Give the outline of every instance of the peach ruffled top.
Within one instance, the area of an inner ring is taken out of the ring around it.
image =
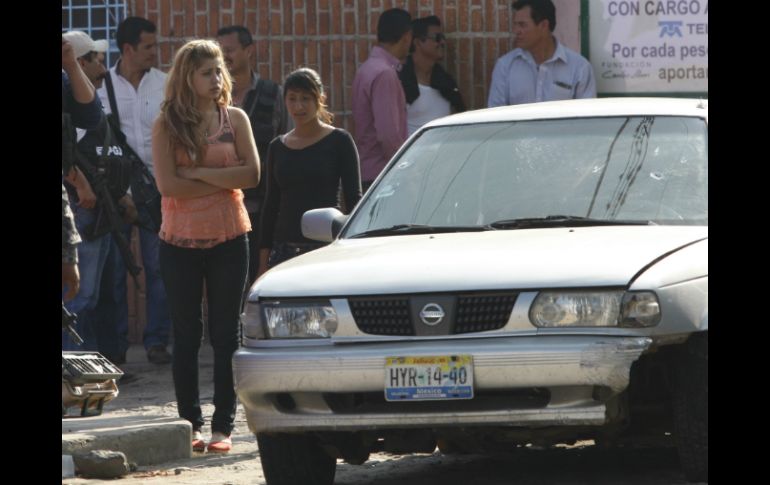
[[[222,189],[221,191],[201,197],[187,198],[162,197],[162,223],[159,235],[162,240],[176,246],[188,248],[209,248],[239,236],[251,230],[251,226],[247,212],[243,202],[243,192],[239,189]],[[234,141],[234,134],[229,118],[226,107],[220,107],[220,126],[218,132],[208,138],[204,158],[200,166],[214,168],[237,166],[241,164],[236,153]],[[175,154],[177,166],[192,166],[189,155],[183,148],[178,146]]]

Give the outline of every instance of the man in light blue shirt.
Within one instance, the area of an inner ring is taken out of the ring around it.
[[[513,3],[514,15],[513,26],[516,48],[498,59],[493,71],[487,107],[492,107],[546,101],[596,97],[596,86],[592,66],[584,57],[562,45],[552,34],[556,24],[555,15],[555,8],[551,0],[518,0]]]

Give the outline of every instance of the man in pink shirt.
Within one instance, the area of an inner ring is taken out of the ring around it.
[[[405,95],[398,76],[398,70],[408,54],[412,38],[411,16],[407,11],[394,7],[382,13],[378,20],[377,35],[378,43],[373,48],[368,59],[357,70],[353,83],[352,111],[355,123],[354,139],[358,147],[361,167],[362,188],[364,192],[407,138],[407,119]]]

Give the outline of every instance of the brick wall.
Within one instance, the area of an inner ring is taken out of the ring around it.
[[[256,36],[256,68],[261,76],[281,83],[285,75],[300,66],[310,66],[320,73],[327,93],[328,103],[335,116],[335,125],[353,130],[351,111],[351,88],[356,69],[367,57],[376,40],[376,25],[381,12],[394,7],[404,8],[415,18],[434,14],[439,16],[448,39],[444,65],[457,81],[469,109],[485,108],[491,74],[496,60],[512,48],[511,23],[511,0],[145,0],[128,0],[129,14],[148,18],[158,26],[159,58],[160,68],[167,72],[177,48],[193,38],[213,38],[220,27],[233,24],[245,25]],[[557,11],[557,27],[555,34],[566,46],[579,51],[579,23],[580,0],[554,0]],[[130,290],[130,324],[132,341],[137,341],[144,325],[144,299],[143,288],[136,292]]]
[[[134,0],[128,2],[130,14],[150,18],[159,28],[160,68],[168,71],[175,50],[192,38],[213,37],[220,26],[242,23],[254,33],[256,41],[256,68],[260,75],[281,82],[284,76],[299,66],[308,66],[318,70],[326,87],[330,107],[336,118],[335,125],[351,129],[351,86],[356,69],[367,57],[376,40],[376,23],[381,12],[392,7],[405,8],[415,17],[438,14],[448,38],[444,65],[457,81],[468,106],[473,109],[485,107],[488,88],[495,60],[512,48],[510,0],[207,0]],[[557,36],[574,50],[579,48],[579,0],[557,0]]]

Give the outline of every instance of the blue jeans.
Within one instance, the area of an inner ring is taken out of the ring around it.
[[[99,331],[97,336],[99,343],[100,352],[109,358],[117,358],[125,354],[129,346],[128,337],[128,307],[125,276],[126,275],[125,264],[121,256],[114,238],[110,244],[102,279],[99,300],[95,311],[96,317],[102,324],[98,326]],[[124,277],[118,285],[116,272],[120,272]]]
[[[83,350],[94,351],[99,350],[98,341],[99,321],[96,317],[95,309],[99,298],[101,280],[112,238],[109,233],[92,241],[82,241],[77,245],[78,263],[78,269],[80,276],[80,288],[73,300],[65,303],[67,310],[78,315],[74,329],[85,342],[80,346],[76,345],[66,331],[62,331],[62,350]],[[94,221],[95,213],[94,209],[85,209],[74,203],[72,207],[76,226],[79,233],[83,234],[85,228]]]
[[[145,280],[146,308],[146,325],[144,329],[143,342],[145,349],[158,345],[168,346],[171,326],[171,319],[168,307],[165,287],[160,273],[159,256],[159,235],[139,226],[139,236],[142,260],[141,265]],[[112,280],[113,288],[111,292],[112,300],[110,304],[114,306],[114,318],[117,323],[117,330],[121,340],[125,342],[128,330],[127,280],[128,274],[115,242],[112,257],[117,262]],[[133,225],[126,225],[126,239],[130,242]],[[110,310],[105,308],[105,314]],[[144,211],[140,206],[139,211]]]
[[[246,235],[241,236],[206,249],[179,247],[160,241],[160,266],[167,291],[174,329],[174,337],[172,371],[178,407],[179,416],[191,422],[194,430],[200,430],[204,423],[201,409],[199,392],[198,355],[203,336],[202,302],[205,283],[208,312],[208,325],[210,341],[214,351],[214,393],[213,400],[215,407],[211,426],[212,432],[221,432],[228,436],[233,430],[237,402],[234,389],[232,357],[239,344],[239,316],[248,269],[248,243]]]

